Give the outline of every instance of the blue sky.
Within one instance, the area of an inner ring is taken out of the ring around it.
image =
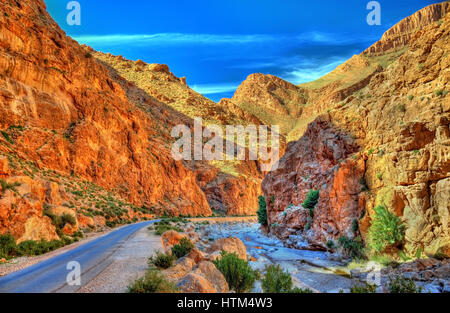
[[[239,84],[250,74],[258,72],[276,75],[296,84],[317,79],[329,72],[353,55],[361,52],[381,37],[383,33],[401,19],[430,4],[441,1],[409,0],[380,0],[381,10],[381,25],[369,26],[366,21],[368,0],[325,1],[279,0],[158,0],[79,0],[81,7],[81,26],[69,26],[66,22],[68,0],[45,0],[49,12],[68,35],[101,51],[121,55],[134,60],[141,59],[147,62],[168,64],[176,76],[187,76],[187,83],[196,90],[217,101],[224,97],[231,97]]]

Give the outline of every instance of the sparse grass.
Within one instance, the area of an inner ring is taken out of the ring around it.
[[[155,255],[150,257],[148,263],[158,268],[165,269],[172,267],[174,262],[175,258],[173,255],[157,251]]]
[[[1,131],[2,136],[6,139],[5,140],[11,144],[14,144],[14,141],[9,134],[5,131]]]
[[[364,285],[360,285],[351,287],[350,292],[351,293],[376,293],[377,286],[375,285],[367,284],[367,283]]]
[[[172,249],[172,255],[178,259],[183,257],[189,254],[190,252],[194,247],[193,243],[187,238],[182,238],[179,243],[173,246]]]
[[[179,291],[175,284],[169,281],[163,274],[156,270],[152,269],[146,273],[144,277],[137,280],[132,284],[128,288],[128,293],[176,293]]]
[[[389,283],[387,287],[387,289],[389,293],[421,293],[423,289],[421,288],[423,287],[417,287],[417,285],[412,280],[404,278],[403,276],[397,276],[393,279],[390,275],[389,279]]]

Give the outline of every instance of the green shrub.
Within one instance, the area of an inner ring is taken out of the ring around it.
[[[251,268],[247,261],[240,259],[237,254],[233,253],[228,253],[222,250],[221,254],[221,258],[213,261],[214,264],[217,268],[224,276],[228,284],[230,289],[238,293],[250,291],[253,287],[254,283],[258,277],[258,272]]]
[[[287,293],[304,293],[308,294],[313,293],[313,291],[307,288],[308,289],[303,289],[296,287],[292,289]]]
[[[368,284],[367,283],[364,285],[351,287],[350,292],[351,293],[376,293],[377,286],[376,285]]]
[[[173,255],[178,259],[183,257],[190,253],[190,252],[194,247],[193,243],[187,238],[185,237],[181,239],[180,242],[172,247],[172,255]]]
[[[9,183],[2,179],[0,179],[0,185],[3,193],[7,190],[11,190],[15,192],[17,192],[16,186],[17,187],[21,185],[21,184],[17,182],[13,183]]]
[[[175,259],[176,258],[172,255],[168,254],[157,251],[155,256],[151,256],[148,263],[157,267],[157,268],[166,269],[172,267]]]
[[[0,235],[0,258],[3,258],[8,259],[14,256],[17,252],[16,242],[14,238],[11,234],[8,234],[4,235]]]
[[[345,236],[343,236],[338,239],[338,243],[339,245],[343,250],[344,254],[353,259],[365,259],[364,249],[364,245],[362,240],[359,236],[352,240]]]
[[[64,223],[63,228],[66,224],[75,225],[76,225],[76,219],[73,215],[66,213],[64,213],[61,217],[61,221],[63,225]]]
[[[156,225],[156,227],[155,234],[159,236],[168,231],[173,230],[178,232],[182,232],[184,230],[179,227],[170,225],[169,223],[161,222]]]
[[[177,287],[171,282],[166,279],[163,274],[155,270],[149,270],[144,277],[135,281],[132,285],[128,286],[128,293],[177,293],[178,291]]]
[[[403,241],[405,233],[405,227],[401,221],[399,217],[390,212],[383,206],[379,206],[374,209],[375,213],[373,220],[369,229],[369,244],[370,248],[378,252],[382,252],[383,251],[390,246],[394,246],[398,245]]]
[[[319,190],[310,190],[308,193],[306,198],[302,205],[303,207],[304,208],[309,210],[310,217],[313,217],[314,215],[314,209],[318,202],[319,198],[319,194],[320,194]]]
[[[391,293],[421,293],[422,291],[422,287],[417,287],[417,286],[412,280],[404,278],[403,276],[398,276],[394,278],[393,279],[390,275],[389,278],[389,282],[387,288],[388,292]]]
[[[263,195],[258,197],[259,203],[259,207],[257,212],[258,220],[258,221],[261,225],[266,226],[268,225],[267,214],[266,201]]]
[[[1,131],[2,136],[6,139],[5,140],[11,144],[14,144],[14,142],[12,138],[10,136],[6,131]]]
[[[328,240],[326,244],[326,245],[328,249],[333,249],[335,248],[335,244],[333,240]]]
[[[262,288],[265,293],[285,293],[289,292],[292,288],[293,284],[291,275],[287,271],[283,271],[279,265],[271,265],[266,268],[266,272],[264,277],[262,280]]]
[[[352,229],[353,233],[357,233],[359,230],[359,226],[357,218],[356,220],[355,218],[352,222]]]

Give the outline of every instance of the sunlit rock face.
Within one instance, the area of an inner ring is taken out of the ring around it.
[[[401,218],[407,227],[403,251],[413,254],[420,250],[429,255],[440,253],[448,255],[450,240],[449,214],[450,140],[449,122],[450,118],[448,45],[450,26],[450,15],[441,13],[448,9],[448,4],[433,6],[415,14],[407,23],[403,21],[392,29],[407,32],[403,51],[384,64],[383,69],[372,75],[367,82],[341,102],[334,104],[311,124],[299,140],[289,144],[285,155],[280,163],[280,168],[266,177],[263,184],[272,232],[283,238],[295,233],[301,233],[312,242],[324,245],[328,239],[336,239],[341,236],[356,236],[351,227],[352,220],[357,220],[360,234],[366,241],[369,226],[374,215],[373,207],[382,205]],[[320,190],[320,199],[316,208],[311,229],[305,231],[306,217],[301,205],[310,189]],[[419,23],[411,22],[417,19],[424,19]],[[403,25],[416,25],[409,28]],[[415,29],[418,24],[422,29]]]

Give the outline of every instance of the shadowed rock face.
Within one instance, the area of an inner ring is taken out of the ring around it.
[[[413,254],[420,250],[429,255],[440,253],[448,255],[450,239],[448,191],[450,187],[450,152],[448,148],[450,137],[449,123],[450,117],[448,73],[449,63],[448,53],[450,24],[450,15],[446,14],[439,23],[434,22],[417,31],[411,31],[405,52],[381,70],[371,76],[367,82],[337,105],[331,104],[327,113],[317,118],[298,141],[289,144],[278,170],[268,175],[262,184],[266,199],[272,232],[284,239],[291,234],[303,234],[310,242],[324,245],[327,239],[336,239],[341,236],[356,237],[351,228],[352,219],[357,219],[362,237],[367,240],[367,232],[374,214],[373,207],[383,205],[402,219],[406,226],[404,251]],[[301,206],[311,188],[320,190],[320,199],[315,211],[312,229],[305,230],[307,216]],[[413,16],[422,16],[436,8],[432,6]],[[365,183],[369,191],[362,191]],[[359,220],[363,211],[367,213]]]

